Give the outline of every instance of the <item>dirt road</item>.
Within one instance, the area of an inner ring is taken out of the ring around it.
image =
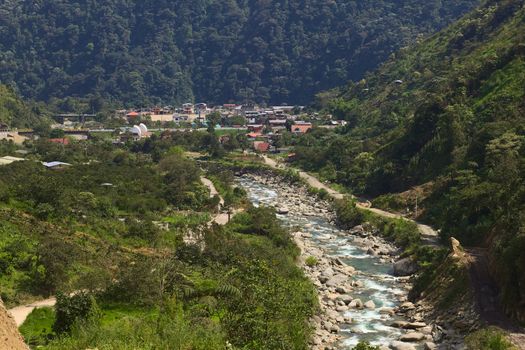
[[[56,303],[56,299],[55,297],[43,300],[29,304],[16,307],[9,310],[8,311],[13,317],[15,321],[17,326],[19,326],[23,324],[27,317],[35,308],[48,307],[53,307]]]
[[[376,208],[371,208],[368,203],[359,203],[358,201],[357,206],[358,208],[372,212],[382,217],[398,219],[402,219],[416,223],[422,236],[423,244],[434,246],[439,246],[439,236],[438,232],[428,225],[421,224],[397,214],[389,212]],[[345,195],[331,188],[313,176],[300,170],[298,173],[300,177],[306,181],[311,187],[325,190],[333,199],[343,199]],[[265,163],[272,168],[281,169],[285,168],[285,165],[277,163],[276,161],[266,156],[263,156]]]

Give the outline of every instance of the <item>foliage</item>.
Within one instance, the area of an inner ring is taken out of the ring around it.
[[[305,259],[305,264],[310,267],[312,267],[316,266],[319,262],[317,258],[313,256],[310,256]]]
[[[338,225],[345,229],[349,229],[354,227],[360,224],[364,221],[364,216],[362,212],[356,207],[356,202],[352,200],[346,199],[335,201],[335,208],[337,219]]]
[[[506,334],[501,330],[497,328],[493,327],[482,329],[469,335],[465,340],[467,348],[472,350],[476,349],[483,350],[514,350],[515,348],[512,344],[507,338]]]
[[[75,323],[86,319],[90,317],[96,317],[97,307],[96,302],[93,296],[84,292],[76,292],[74,295],[70,296],[60,293],[58,293],[56,297],[55,314],[55,321],[52,328],[55,333],[60,334],[70,332],[72,327]]]
[[[36,308],[29,314],[24,322],[19,329],[24,338],[25,342],[30,346],[34,346],[40,344],[45,344],[55,336],[55,334],[52,328],[55,318],[54,310],[51,308],[45,307],[43,308]]]
[[[46,0],[40,3],[20,3],[6,2],[1,5],[0,34],[3,39],[0,45],[0,81],[13,86],[26,97],[47,101],[64,112],[98,112],[111,102],[118,101],[123,105],[167,104],[182,103],[193,100],[221,103],[230,100],[281,103],[306,103],[319,91],[345,84],[350,79],[358,79],[367,71],[375,67],[397,49],[416,39],[418,35],[431,33],[449,23],[476,4],[476,0],[432,1],[411,0],[401,3],[391,0],[376,2],[314,2],[305,7],[302,1],[261,2],[257,1],[145,1],[101,0],[63,2],[55,0]]]
[[[355,346],[352,350],[378,350],[381,349],[377,346],[373,346],[371,345],[367,342],[361,342]]]

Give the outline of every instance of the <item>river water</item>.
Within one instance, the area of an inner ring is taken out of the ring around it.
[[[392,275],[392,267],[390,263],[383,262],[378,258],[366,253],[366,250],[353,242],[354,237],[340,230],[322,215],[313,215],[308,216],[292,212],[287,215],[277,215],[285,227],[295,228],[299,227],[302,232],[306,232],[312,234],[312,241],[331,257],[338,257],[347,264],[354,267],[358,272],[353,278],[363,283],[363,288],[357,288],[350,294],[354,299],[358,298],[365,302],[372,299],[376,305],[376,310],[350,310],[343,313],[353,319],[352,325],[341,327],[341,334],[343,338],[337,349],[351,349],[360,341],[368,341],[374,345],[388,345],[399,338],[403,334],[400,330],[389,325],[399,317],[380,314],[379,309],[384,308],[394,308],[400,304],[400,299],[407,296],[407,291],[399,280]],[[248,191],[248,197],[255,206],[263,205],[278,206],[286,205],[286,198],[280,198],[278,191],[268,185],[262,184],[248,178],[242,177],[238,182]]]

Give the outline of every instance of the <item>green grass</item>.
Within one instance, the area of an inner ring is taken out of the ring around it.
[[[35,309],[30,313],[25,321],[20,328],[20,331],[24,338],[26,343],[32,346],[45,344],[55,335],[52,328],[55,318],[55,313],[53,308],[45,307],[41,308]]]
[[[164,218],[163,221],[169,223],[175,227],[195,227],[207,223],[210,219],[209,213],[191,213],[187,214],[181,213],[176,213]]]

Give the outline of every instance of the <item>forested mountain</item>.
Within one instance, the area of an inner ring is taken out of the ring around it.
[[[74,0],[8,1],[0,3],[0,81],[15,87],[24,97],[47,101],[54,98],[79,97],[103,98],[109,101],[128,104],[185,102],[192,99],[216,102],[231,101],[248,101],[282,103],[308,103],[314,93],[346,83],[350,79],[359,79],[366,72],[385,60],[393,51],[424,35],[443,27],[475,5],[478,0],[423,1],[419,0],[333,1],[285,0],[202,0],[186,1]]]
[[[426,209],[422,217],[442,229],[442,237],[457,236],[465,246],[489,247],[493,275],[502,288],[502,299],[509,314],[524,321],[525,317],[525,197],[525,14],[524,0],[491,0],[452,26],[411,49],[402,50],[378,70],[358,83],[353,83],[330,102],[329,109],[337,116],[348,120],[350,126],[338,136],[321,130],[306,139],[296,148],[300,163],[308,169],[318,171],[327,178],[343,183],[356,191],[373,196],[404,191],[416,185],[430,186],[432,194],[421,203]],[[406,204],[401,203],[401,209],[406,210]]]
[[[34,126],[38,119],[34,111],[28,106],[17,96],[13,90],[6,86],[0,84],[0,124],[12,127],[25,127]]]

